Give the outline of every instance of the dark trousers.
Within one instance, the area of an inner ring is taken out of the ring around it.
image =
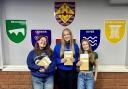
[[[74,71],[70,70],[72,71],[67,71],[58,69],[57,72],[58,81],[58,85],[59,89],[76,89],[77,87],[77,72],[73,70]]]

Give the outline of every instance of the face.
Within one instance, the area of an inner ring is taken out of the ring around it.
[[[71,37],[70,33],[68,31],[64,31],[64,32],[63,36],[65,41],[68,42],[70,41]]]
[[[83,41],[82,44],[83,49],[84,51],[88,51],[89,49],[89,45],[87,41]]]
[[[41,39],[36,42],[38,43],[40,48],[46,47],[47,43],[47,39],[44,37],[41,38]]]

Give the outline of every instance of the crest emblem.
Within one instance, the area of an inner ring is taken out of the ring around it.
[[[96,29],[92,30],[93,29],[87,30],[89,29],[85,30],[80,30],[80,41],[84,38],[88,39],[91,45],[93,51],[94,51],[98,48],[100,41],[100,30]]]
[[[124,20],[106,20],[105,23],[105,33],[107,40],[111,42],[112,43],[116,43],[120,41],[124,36],[126,28],[126,21]]]
[[[16,43],[19,43],[24,40],[26,36],[26,31],[27,33],[26,28],[26,20],[6,20],[6,31],[8,36],[10,40]]]
[[[31,40],[33,47],[34,47],[37,40],[38,36],[47,36],[48,38],[48,43],[50,46],[51,42],[51,30],[40,30],[42,29],[38,30],[34,29],[36,30],[31,30]]]
[[[61,24],[63,26],[67,26],[72,23],[75,17],[75,2],[55,2],[55,17],[59,24]]]

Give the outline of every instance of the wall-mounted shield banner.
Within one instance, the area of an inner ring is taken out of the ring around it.
[[[37,40],[38,36],[47,36],[48,38],[48,43],[50,46],[51,42],[51,30],[47,30],[41,29],[43,30],[39,29],[33,29],[35,30],[31,30],[31,40],[33,47],[34,47]]]
[[[10,40],[16,43],[19,43],[25,39],[27,31],[26,30],[26,20],[6,20],[6,31],[8,36]]]
[[[105,20],[105,34],[108,41],[112,43],[116,43],[120,41],[124,36],[126,28],[126,21],[124,20]]]
[[[55,17],[59,24],[61,24],[63,26],[67,26],[72,23],[75,17],[75,2],[55,2]]]
[[[100,33],[101,33],[99,29],[93,29],[95,30],[89,29],[91,30],[87,29],[83,29],[85,30],[80,30],[80,41],[85,38],[88,39],[91,44],[92,50],[94,51],[98,48],[100,41]]]

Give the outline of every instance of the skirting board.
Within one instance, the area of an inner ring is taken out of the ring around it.
[[[118,65],[99,65],[98,70],[98,72],[128,72],[128,66]],[[28,67],[24,65],[19,65],[21,66],[17,65],[4,65],[4,68],[3,66],[2,71],[29,71]]]

